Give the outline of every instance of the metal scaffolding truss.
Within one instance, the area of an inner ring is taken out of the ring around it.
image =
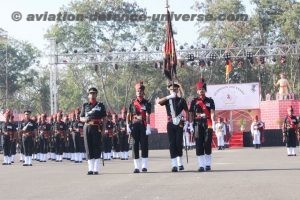
[[[158,47],[155,51],[145,48],[141,52],[135,49],[128,51],[123,50],[119,52],[101,52],[100,50],[96,50],[93,52],[75,49],[70,53],[58,53],[56,41],[53,37],[50,41],[50,46],[48,54],[50,70],[50,78],[51,114],[56,113],[58,108],[57,102],[58,102],[57,84],[58,76],[58,70],[57,66],[62,64],[66,65],[70,64],[77,65],[85,65],[108,64],[116,64],[120,65],[124,64],[147,63],[158,63],[162,65],[164,54]],[[258,58],[262,57],[266,58],[271,57],[292,55],[293,56],[300,56],[300,46],[297,44],[283,45],[259,46],[253,46],[249,45],[246,47],[224,48],[195,48],[185,49],[181,46],[177,52],[177,57],[179,61],[187,62],[200,60],[213,61],[220,59],[229,58],[237,59],[242,58]]]
[[[298,56],[300,55],[300,44],[291,44],[289,45],[282,45],[260,46],[234,47],[236,48],[196,48],[185,50],[186,49],[177,50],[177,56],[179,61],[208,60],[212,60],[223,59],[227,57],[233,58],[237,58],[260,57],[285,56],[289,55]],[[86,64],[109,63],[137,63],[142,62],[146,63],[153,62],[159,62],[163,60],[163,51],[136,51],[108,52],[97,52],[100,50],[95,50],[95,52],[81,52],[74,49],[73,53],[65,53],[57,54],[53,52],[47,56],[52,57],[50,64],[52,65],[56,64]]]

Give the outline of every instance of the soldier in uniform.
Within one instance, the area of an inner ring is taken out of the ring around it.
[[[62,162],[63,154],[66,140],[66,136],[67,126],[62,120],[62,112],[58,112],[57,115],[57,121],[54,125],[55,143],[56,163],[57,162]]]
[[[120,149],[119,140],[119,136],[118,132],[119,133],[117,129],[118,116],[115,112],[113,115],[114,120],[113,118],[114,126],[114,130],[112,138],[113,159],[119,159],[120,157]]]
[[[182,163],[183,147],[183,130],[187,128],[189,119],[188,107],[186,102],[184,98],[178,96],[179,88],[180,88],[180,84],[176,82],[168,84],[168,90],[170,91],[170,95],[162,98],[157,102],[162,106],[164,105],[166,106],[167,116],[168,117],[167,130],[169,141],[169,146],[171,161],[172,168],[171,172],[177,172],[185,169]],[[184,122],[183,117],[183,112],[184,110],[188,120]]]
[[[48,153],[50,154],[49,159],[53,161],[57,160],[56,159],[55,150],[55,132],[54,134],[55,127],[56,115],[51,115],[49,121],[49,122],[51,126],[50,138],[49,149],[50,152]]]
[[[145,85],[144,87],[143,82],[140,82],[135,85],[136,94],[136,98],[132,100],[132,101],[129,107],[129,112],[127,118],[127,130],[128,134],[132,134],[133,141],[134,167],[134,173],[140,173],[140,159],[139,148],[141,145],[142,155],[142,172],[147,172],[148,164],[148,137],[151,133],[150,122],[151,107],[151,103],[144,98]]]
[[[218,117],[217,124],[216,122],[215,129],[215,134],[217,138],[218,151],[219,150],[223,150],[225,149],[224,144],[224,137],[226,133],[226,126],[221,117]]]
[[[34,139],[37,134],[36,133],[37,129],[36,122],[35,122],[30,118],[31,112],[32,111],[27,110],[25,111],[24,112],[24,119],[21,124],[21,128],[22,140],[24,151],[25,161],[23,165],[24,166],[32,166],[32,157],[34,150]]]
[[[88,161],[88,175],[93,175],[91,174],[97,175],[99,172],[100,163],[101,147],[101,132],[104,133],[106,126],[106,111],[105,107],[103,103],[97,101],[97,94],[98,92],[96,88],[93,87],[88,90],[89,95],[88,96],[88,102],[83,104],[81,111],[80,118],[81,121],[85,122],[84,129],[84,141],[87,159]],[[102,126],[99,125],[102,124]]]
[[[285,118],[284,120],[283,129],[283,139],[286,144],[287,148],[287,152],[288,156],[296,156],[296,151],[295,151],[297,140],[298,138],[299,140],[299,134],[298,130],[299,123],[296,116],[292,114],[294,113],[293,108],[291,105],[287,110],[288,114]]]
[[[74,131],[75,135],[75,163],[82,163],[83,155],[82,157],[84,150],[84,145],[83,132],[84,122],[81,122],[80,119],[80,109],[77,109],[75,112],[75,120],[72,124],[72,130]]]
[[[37,134],[35,134],[33,139],[34,141],[33,146],[34,144],[33,156],[32,154],[32,159],[35,160],[39,161],[39,138]],[[34,126],[38,128],[39,120],[39,116],[33,116],[32,119],[33,123],[34,121]]]
[[[107,115],[107,120],[105,132],[103,136],[103,144],[104,156],[104,160],[111,160],[112,143],[112,139],[115,127],[115,125],[112,120],[112,116],[110,112],[108,112]]]
[[[224,141],[225,141],[225,147],[228,148],[229,148],[229,144],[230,146],[229,142],[232,135],[231,125],[230,124],[227,118],[225,118],[224,122],[226,129],[226,133]]]
[[[13,124],[9,121],[10,119],[11,111],[7,109],[5,113],[4,112],[5,120],[5,121],[2,127],[1,131],[3,135],[3,144],[4,156],[4,160],[2,164],[3,165],[11,165],[11,148],[13,136]]]
[[[198,97],[194,98],[191,103],[189,111],[190,111],[190,117],[193,122],[189,124],[193,125],[193,128],[190,127],[192,131],[195,135],[196,145],[196,153],[199,167],[198,172],[211,171],[211,161],[212,145],[211,147],[212,139],[212,135],[215,123],[215,105],[213,99],[206,97],[206,83],[202,80],[196,84],[196,86]]]
[[[259,120],[257,115],[256,115],[251,125],[251,132],[253,140],[253,144],[256,149],[259,149],[261,145],[261,129],[263,128],[264,124]]]
[[[119,137],[120,150],[121,154],[121,160],[128,160],[129,145],[128,140],[129,138],[126,129],[126,119],[127,111],[125,107],[121,110],[121,113],[122,117],[118,119],[117,123],[116,125]]]
[[[12,140],[11,145],[11,163],[14,163],[15,156],[16,154],[17,138],[18,138],[17,127],[18,126],[14,121],[14,117],[13,113],[11,113],[10,118],[10,123],[12,124],[13,128]]]
[[[48,150],[49,150],[49,146],[51,133],[51,124],[46,121],[47,117],[47,115],[46,114],[42,114],[41,117],[41,122],[39,123],[38,134],[40,138],[40,162],[46,162]]]

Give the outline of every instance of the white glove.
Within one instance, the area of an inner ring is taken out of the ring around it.
[[[193,133],[194,132],[193,123],[189,123],[189,128],[191,133]]]
[[[131,125],[127,124],[127,134],[131,134],[131,131],[130,126]]]
[[[184,132],[187,132],[188,127],[189,123],[188,121],[185,121],[183,129]]]
[[[213,131],[215,131],[216,127],[215,121],[212,121],[212,127]]]
[[[147,124],[146,133],[146,135],[150,135],[151,133],[151,131],[150,124]]]
[[[170,95],[166,96],[167,100],[171,99],[176,97],[176,93],[174,92],[173,91]]]

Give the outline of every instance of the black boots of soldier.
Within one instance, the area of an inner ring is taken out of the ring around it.
[[[261,145],[260,144],[256,144],[254,145],[255,149],[260,149]]]
[[[211,167],[210,166],[206,166],[204,170],[204,167],[200,167],[198,170],[198,172],[200,172],[211,171]]]
[[[100,173],[98,172],[88,171],[87,175],[98,175]]]

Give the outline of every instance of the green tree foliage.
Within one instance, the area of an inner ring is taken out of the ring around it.
[[[116,68],[109,56],[106,60],[113,64],[96,64],[93,66],[85,65],[75,66],[70,64],[63,67],[59,66],[59,106],[67,111],[80,105],[86,98],[86,92],[89,86],[96,86],[99,91],[99,97],[107,106],[109,110],[119,112],[122,107],[127,106],[134,94],[133,86],[138,81],[143,80],[147,88],[147,96],[153,100],[159,91],[160,93],[160,87],[165,85],[161,71],[148,64],[141,63],[129,64],[124,63]],[[67,50],[72,52],[76,49],[79,53],[86,52],[93,52],[98,51],[103,52],[114,51],[130,51],[134,48],[138,50],[157,46],[161,49],[164,40],[165,30],[164,32],[165,23],[147,21],[143,22],[133,21],[116,21],[112,20],[106,21],[98,21],[63,22],[59,22],[49,29],[45,37],[55,37],[58,45],[58,51],[63,52]],[[121,14],[146,14],[146,10],[135,3],[130,3],[120,0],[106,1],[93,0],[89,1],[74,1],[60,10],[70,13],[79,13],[92,15],[96,13],[109,13],[109,12]],[[69,102],[71,98],[74,102]],[[132,58],[134,60],[139,58]]]
[[[29,43],[25,42],[18,41],[14,39],[1,37],[0,40],[0,47],[1,51],[0,58],[0,84],[1,106],[3,109],[6,105],[9,107],[15,106],[17,102],[15,97],[18,92],[24,89],[25,86],[33,84],[35,79],[38,75],[35,69],[31,68],[32,65],[36,64],[38,59],[40,55],[39,51]],[[6,88],[7,90],[7,100],[6,97]]]

